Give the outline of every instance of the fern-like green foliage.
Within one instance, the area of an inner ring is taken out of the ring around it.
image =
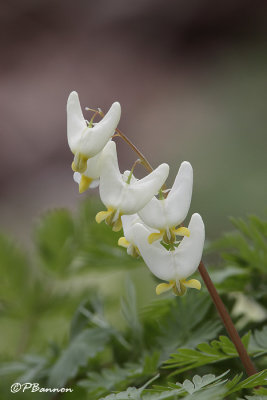
[[[222,400],[234,393],[260,385],[265,384],[267,376],[267,370],[264,370],[251,377],[241,381],[242,374],[236,376],[231,380],[227,380],[226,375],[230,372],[227,371],[218,376],[211,374],[205,375],[202,377],[196,374],[192,379],[192,381],[187,379],[182,383],[178,382],[164,386],[160,386],[154,385],[154,389],[145,390],[146,386],[151,385],[151,381],[148,382],[139,389],[132,387],[128,388],[126,391],[106,396],[106,397],[101,400],[124,400],[128,399],[137,400],[153,400],[174,399],[183,398],[192,400],[197,399],[206,399],[211,400],[215,399]],[[257,398],[258,396],[251,396]],[[156,376],[154,379],[159,377]],[[246,397],[249,399],[250,396]]]
[[[238,354],[232,342],[225,336],[220,336],[218,340],[214,340],[209,344],[205,342],[197,345],[195,349],[179,348],[176,353],[171,354],[171,358],[165,362],[165,368],[178,369],[171,375],[176,375],[188,370],[202,366],[238,357]],[[249,332],[242,337],[242,341],[249,354],[253,357],[264,356],[267,352],[267,326],[264,326],[262,330],[255,330],[251,336],[251,332]]]
[[[224,263],[219,270],[218,268],[214,270],[212,276],[218,288],[226,292],[239,290],[252,296],[266,306],[267,302],[267,234],[267,220],[262,220],[255,216],[251,216],[246,220],[239,218],[230,218],[237,231],[226,234],[220,239],[209,246],[209,251],[215,252],[219,252],[223,259]]]
[[[167,294],[157,298],[154,293],[156,282],[142,261],[131,258],[117,244],[120,234],[115,234],[104,224],[97,225],[93,218],[99,209],[99,204],[87,200],[75,214],[63,209],[52,211],[43,216],[35,227],[33,250],[29,252],[22,249],[12,240],[0,234],[0,271],[1,275],[0,310],[0,328],[2,339],[0,343],[0,399],[10,399],[10,385],[14,382],[38,382],[41,387],[71,387],[74,392],[69,394],[34,394],[27,392],[14,395],[18,399],[37,399],[118,400],[176,400],[180,398],[192,400],[234,400],[238,399],[249,400],[264,399],[267,395],[266,383],[267,375],[267,319],[247,324],[242,331],[242,339],[259,372],[252,377],[246,378],[234,346],[227,336],[206,289],[199,292],[191,290],[182,298]],[[266,237],[267,222],[251,216],[247,221],[234,220],[236,231],[225,236],[210,247],[210,251],[219,251],[223,258],[220,268],[210,267],[214,279],[230,312],[234,303],[228,295],[232,290],[241,291],[266,309],[267,265]]]

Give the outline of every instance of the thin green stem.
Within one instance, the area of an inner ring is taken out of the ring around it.
[[[139,160],[138,158],[134,163],[132,167],[126,183],[129,184],[130,184],[131,179],[135,168],[137,164],[140,164],[141,162],[140,158]]]

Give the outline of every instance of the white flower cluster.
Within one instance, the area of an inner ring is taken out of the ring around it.
[[[150,270],[157,278],[169,282],[159,284],[156,289],[156,293],[160,294],[171,289],[177,295],[183,295],[188,288],[201,289],[201,283],[195,279],[185,280],[196,271],[201,259],[205,236],[204,224],[200,215],[196,213],[192,215],[188,228],[181,226],[188,213],[192,196],[193,172],[191,164],[185,161],[181,164],[172,188],[168,190],[161,190],[169,174],[169,166],[164,162],[142,179],[136,179],[133,174],[133,170],[121,173],[118,164],[116,144],[112,139],[119,122],[121,113],[121,108],[118,102],[113,103],[110,109],[100,122],[94,123],[94,115],[90,122],[85,121],[81,108],[77,92],[72,92],[69,96],[67,104],[67,132],[69,146],[74,155],[72,166],[74,173],[74,179],[79,185],[80,193],[99,184],[100,198],[108,210],[97,213],[96,218],[97,223],[104,221],[112,227],[113,231],[118,231],[123,228],[124,236],[119,239],[118,244],[126,248],[128,253],[133,256],[142,257]]]

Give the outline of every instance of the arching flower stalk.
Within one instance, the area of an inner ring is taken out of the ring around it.
[[[198,268],[223,322],[235,346],[248,375],[252,375],[257,372],[244,346],[226,309],[215,288],[201,259],[204,242],[204,224],[199,214],[193,214],[188,229],[180,225],[187,215],[191,201],[193,177],[192,167],[189,162],[182,162],[173,186],[166,198],[163,197],[162,187],[169,173],[169,166],[164,163],[154,170],[141,152],[117,127],[120,118],[121,110],[119,103],[114,102],[106,116],[100,109],[92,110],[95,114],[89,123],[84,119],[77,92],[72,92],[69,97],[67,105],[67,129],[69,146],[74,155],[72,167],[76,174],[74,178],[79,182],[79,191],[83,192],[89,187],[100,177],[100,196],[107,209],[98,213],[95,220],[99,223],[104,220],[116,231],[120,230],[123,222],[124,236],[119,239],[119,245],[127,248],[128,254],[136,256],[141,255],[151,272],[160,279],[169,282],[159,284],[156,290],[158,294],[171,290],[177,295],[184,295],[188,287],[198,289],[202,288],[200,282],[195,279],[186,280]],[[114,133],[126,142],[137,154],[141,162],[150,173],[145,178],[138,180],[134,178],[133,171],[121,174],[119,169],[115,144],[111,139]],[[98,124],[93,122],[96,113],[103,118]],[[180,242],[176,240],[177,235],[185,237]]]

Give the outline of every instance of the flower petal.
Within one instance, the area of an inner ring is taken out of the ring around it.
[[[124,186],[118,164],[117,154],[116,147],[116,142],[110,141],[103,150],[102,155],[103,157],[102,170],[100,178],[100,196],[102,201],[107,207],[111,206],[117,210],[121,200],[121,193]]]
[[[74,172],[73,177],[74,181],[79,184],[80,184],[81,178],[82,175],[78,172]]]
[[[101,223],[103,221],[115,211],[111,209],[106,210],[108,211],[101,211],[97,213],[95,219],[97,223]]]
[[[167,198],[168,209],[172,210],[172,217],[176,219],[177,222],[172,226],[176,226],[183,222],[187,215],[190,206],[192,194],[193,182],[193,171],[192,167],[190,163],[184,160],[181,165],[178,172],[172,188]]]
[[[196,270],[200,262],[203,250],[204,243],[205,237],[205,230],[203,220],[199,214],[195,213],[191,218],[188,228],[190,232],[190,237],[184,237],[181,242],[177,249],[173,252],[175,257],[175,261],[176,279],[184,279],[193,274]]]
[[[100,122],[96,123],[93,127],[88,127],[84,118],[81,108],[77,92],[74,91],[70,93],[67,104],[67,132],[69,147],[74,154],[79,153],[88,158],[93,157],[102,150],[113,134],[119,122],[121,113],[121,108],[118,102],[113,103],[110,109]]]
[[[199,290],[201,289],[201,285],[200,281],[199,281],[195,279],[193,279],[186,281],[187,280],[182,280],[182,284],[187,287],[191,288],[195,288],[195,289]]]
[[[192,193],[193,177],[193,172],[191,164],[185,161],[181,165],[172,188],[169,193],[167,199],[159,200],[155,197],[141,210],[138,213],[140,217],[144,222],[147,225],[155,229],[164,229],[179,225],[185,218],[188,212],[190,205]]]
[[[149,235],[147,241],[148,239],[148,243],[151,244],[156,241],[162,239],[163,236],[165,231],[163,230],[159,231],[161,232],[154,232]]]
[[[102,164],[103,151],[100,151],[98,154],[93,157],[88,159],[87,162],[87,166],[86,171],[82,174],[89,178],[91,178],[94,180],[99,178],[101,174]]]
[[[189,237],[190,235],[190,230],[188,228],[184,227],[180,227],[176,229],[171,230],[175,233],[175,234],[181,236],[185,236]]]
[[[135,193],[136,197],[135,202],[138,195],[138,206],[137,211],[142,209],[153,197],[153,196],[157,194],[162,186],[165,182],[168,176],[169,172],[169,167],[167,163],[163,163],[154,170],[149,174],[143,178],[129,186],[132,187],[132,191]],[[129,199],[130,201],[131,196],[130,194]]]
[[[148,243],[147,239],[149,235],[149,230],[139,223],[134,226],[134,235],[136,243],[145,262],[152,273],[160,279],[171,281],[169,280],[182,281],[195,272],[198,267],[202,254],[205,236],[204,224],[200,215],[198,214],[194,214],[191,219],[189,226],[190,233],[190,237],[184,237],[179,246],[175,250],[171,251],[166,250],[158,241],[151,244]]]
[[[124,181],[119,169],[115,142],[111,141],[107,145],[103,151],[103,160],[102,171],[100,179],[100,196],[103,203],[108,207],[112,207],[121,211],[122,214],[134,214],[142,208],[156,194],[164,183],[169,173],[169,166],[166,164],[162,164],[147,176],[139,180],[132,179],[134,180],[129,184]]]
[[[118,241],[118,245],[122,247],[127,248],[129,247],[130,243],[125,237],[120,237]]]
[[[162,283],[158,285],[157,284],[156,290],[156,294],[159,295],[172,289],[175,283],[176,282],[172,281],[168,284],[169,283]]]
[[[90,186],[93,180],[92,178],[87,177],[84,175],[82,175],[81,178],[79,185],[79,193],[84,193]]]
[[[142,223],[140,217],[139,219],[138,214],[134,214],[132,215],[122,215],[122,217],[121,217],[124,235],[127,241],[133,244],[136,244],[134,243],[133,226],[137,223]]]
[[[89,158],[94,156],[101,151],[110,139],[113,134],[119,122],[121,114],[121,108],[119,103],[115,101],[112,105],[110,109],[101,121],[96,124],[91,128],[88,127],[81,137],[79,144],[81,153]]]
[[[74,91],[69,94],[67,105],[67,135],[69,146],[72,152],[75,153],[77,148],[81,133],[87,128],[87,125],[82,112],[79,100],[78,93]]]
[[[175,274],[174,251],[169,251],[164,248],[159,242],[154,242],[153,244],[149,244],[147,239],[151,231],[139,223],[134,225],[133,229],[135,242],[136,243],[142,257],[150,270],[154,275],[160,279],[167,281],[175,280]]]

